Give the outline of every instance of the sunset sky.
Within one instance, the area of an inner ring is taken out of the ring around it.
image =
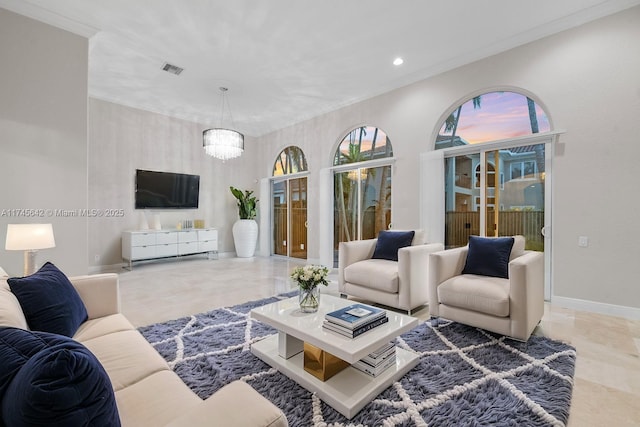
[[[482,142],[505,139],[525,135],[531,134],[531,129],[526,96],[511,92],[494,92],[482,95],[480,108],[474,109],[471,99],[462,106],[461,115],[456,134],[466,141],[471,144]],[[548,132],[550,128],[547,116],[540,106],[536,104],[539,132]],[[443,135],[451,135],[451,132],[444,132],[444,123],[439,133]]]

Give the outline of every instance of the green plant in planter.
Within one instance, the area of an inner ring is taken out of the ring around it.
[[[258,199],[252,196],[253,192],[248,190],[243,191],[232,186],[231,185],[230,190],[234,197],[236,197],[237,201],[238,210],[240,219],[255,219],[257,211],[256,210],[256,206]]]

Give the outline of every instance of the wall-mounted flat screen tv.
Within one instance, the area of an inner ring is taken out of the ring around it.
[[[200,175],[193,175],[176,173],[142,170],[136,169],[135,196],[135,209],[156,208],[171,209],[198,208],[199,200],[199,189]]]

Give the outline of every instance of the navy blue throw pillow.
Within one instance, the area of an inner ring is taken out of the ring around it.
[[[1,328],[0,333],[0,363],[9,365],[12,375],[3,375],[2,379],[0,400],[2,408],[2,420],[6,426],[63,426],[67,427],[84,426],[121,426],[112,385],[106,372],[95,356],[83,345],[67,337],[43,332],[27,331],[11,328]]]
[[[462,274],[471,274],[494,277],[504,278],[508,278],[508,267],[510,255],[514,242],[514,237],[485,238],[476,236],[469,236],[469,246],[465,265]]]
[[[2,327],[0,330],[0,365],[3,369],[0,369],[0,402],[4,401],[6,390],[16,374],[28,360],[46,346],[46,342],[29,331],[11,327]]]
[[[404,247],[411,246],[415,232],[413,231],[380,231],[372,259],[384,259],[394,261],[398,261],[398,250]]]
[[[21,306],[30,329],[40,331],[54,333],[72,337],[83,322],[87,320],[88,316],[85,306],[77,292],[67,277],[54,264],[47,262],[35,273],[29,276],[18,278],[9,278],[7,281],[12,291],[18,300]]]

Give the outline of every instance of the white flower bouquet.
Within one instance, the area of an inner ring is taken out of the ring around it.
[[[327,267],[315,265],[307,265],[303,267],[301,266],[296,267],[291,274],[291,278],[297,283],[301,290],[309,290],[318,286],[319,285],[328,285],[327,276],[329,272]]]

